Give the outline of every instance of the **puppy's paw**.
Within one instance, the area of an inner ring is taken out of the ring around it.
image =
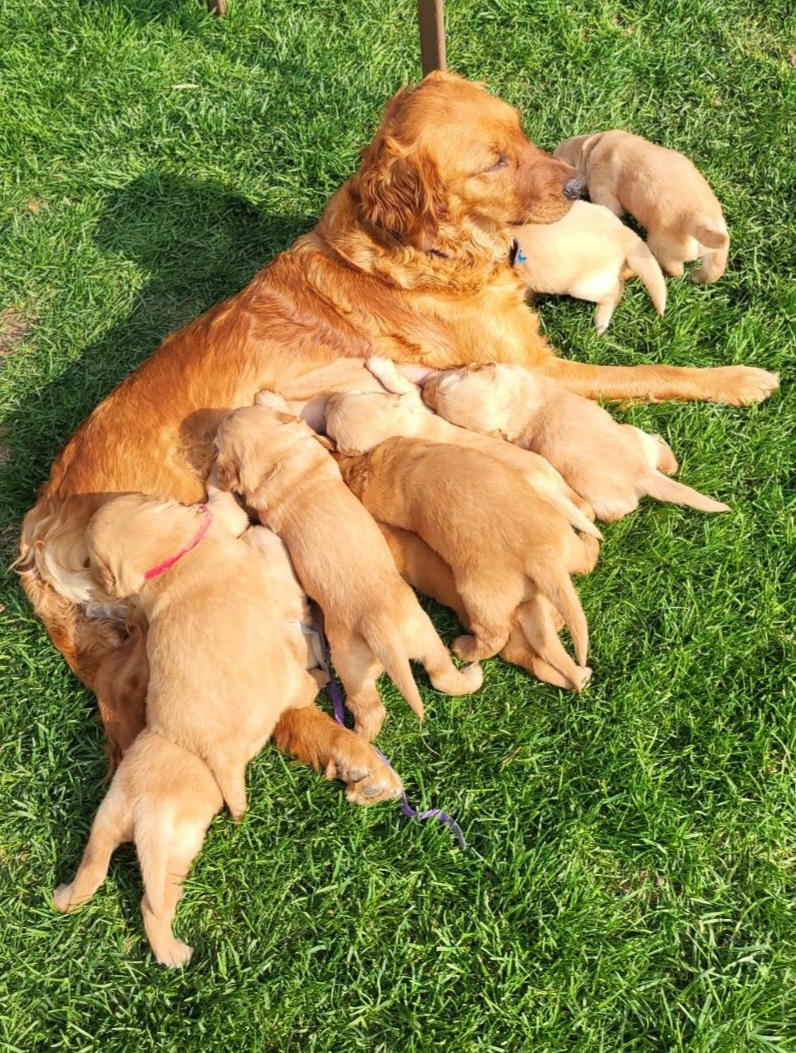
[[[484,680],[484,675],[482,667],[477,663],[473,663],[460,670],[461,675],[465,683],[466,687],[465,694],[473,693],[479,690],[483,686]]]
[[[396,773],[377,757],[379,765],[360,780],[349,783],[346,793],[347,800],[351,803],[364,806],[394,799],[400,796],[403,790],[402,784]]]
[[[53,904],[58,911],[67,912],[76,908],[71,902],[71,884],[61,884],[54,890],[53,897]]]
[[[591,679],[593,671],[590,667],[585,666],[583,667],[576,667],[578,675],[573,684],[573,688],[576,693],[580,693],[584,689]]]
[[[156,959],[158,963],[172,969],[178,969],[183,967],[190,959],[193,953],[193,948],[179,940],[175,939],[173,941],[159,948],[156,953]]]
[[[500,648],[492,649],[489,643],[471,634],[464,634],[455,638],[451,644],[451,650],[456,657],[467,663],[475,663],[493,656]]]
[[[387,712],[382,702],[369,700],[364,703],[354,701],[349,697],[346,704],[354,717],[354,730],[358,736],[368,742],[372,742],[379,734],[386,718]]]
[[[760,368],[741,366],[716,367],[711,372],[718,383],[713,385],[710,400],[738,406],[749,405],[763,401],[779,387],[779,375]]]

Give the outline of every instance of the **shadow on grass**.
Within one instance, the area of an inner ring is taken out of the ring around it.
[[[137,179],[110,195],[98,226],[97,242],[104,254],[134,263],[152,277],[137,296],[131,314],[91,345],[59,377],[23,403],[7,421],[2,441],[10,456],[0,470],[0,492],[5,496],[0,514],[0,558],[6,564],[14,559],[21,516],[34,502],[36,489],[48,478],[50,464],[68,437],[94,408],[127,375],[152,353],[163,338],[218,302],[240,290],[262,266],[314,224],[312,218],[261,213],[245,199],[209,183],[152,173]]]

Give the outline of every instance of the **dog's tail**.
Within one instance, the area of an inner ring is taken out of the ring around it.
[[[571,526],[601,541],[603,537],[601,532],[575,504],[571,499],[564,494],[554,485],[534,477],[532,485],[542,499],[562,515]]]
[[[721,249],[727,247],[729,243],[729,234],[723,220],[715,218],[706,213],[698,212],[692,212],[685,217],[683,223],[683,230],[698,240],[701,245],[713,249]]]
[[[732,509],[726,504],[715,500],[686,485],[664,475],[659,470],[650,469],[643,477],[641,482],[646,494],[661,501],[685,505],[702,511],[714,513],[728,512]]]
[[[588,626],[579,596],[569,576],[558,558],[542,562],[535,561],[529,571],[529,575],[541,593],[548,599],[563,618],[571,637],[578,665],[584,667],[587,661],[589,641]]]
[[[422,721],[424,714],[424,706],[412,672],[404,641],[398,628],[387,615],[379,613],[367,618],[361,626],[362,635],[416,715]]]
[[[85,495],[56,502],[43,495],[25,517],[20,538],[19,556],[14,565],[28,598],[36,613],[43,621],[48,634],[73,671],[90,688],[98,668],[108,654],[121,645],[126,635],[122,620],[105,617],[88,617],[87,608],[101,598],[92,574],[82,565],[88,553],[80,536],[103,499],[100,495]],[[51,542],[56,542],[56,555],[49,552]]]
[[[659,264],[645,242],[639,239],[626,257],[626,263],[628,267],[642,282],[645,286],[659,315],[663,315],[666,306],[667,294],[665,279]]]
[[[87,604],[102,598],[97,582],[88,564],[88,552],[85,540],[86,527],[90,516],[63,515],[63,506],[48,515],[42,516],[35,514],[40,511],[38,506],[25,516],[20,543],[20,556],[15,565],[21,567],[30,566],[35,568],[40,578],[53,587],[62,598],[76,604]]]

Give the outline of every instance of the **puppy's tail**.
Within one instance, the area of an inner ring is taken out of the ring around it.
[[[707,512],[716,513],[727,512],[731,510],[727,504],[715,500],[682,483],[668,477],[655,469],[651,469],[642,477],[642,485],[646,494],[657,499],[665,502],[681,504]]]
[[[667,292],[664,276],[657,261],[645,242],[639,239],[626,257],[627,266],[642,282],[645,286],[659,315],[663,315],[666,306]]]
[[[688,214],[683,223],[684,232],[689,234],[697,239],[701,245],[713,249],[719,249],[727,247],[729,243],[729,235],[723,220],[715,218],[706,213],[697,212]]]
[[[362,635],[416,715],[421,721],[424,716],[424,707],[411,668],[404,641],[398,628],[387,616],[377,616],[367,619],[361,628]]]
[[[578,593],[560,561],[556,558],[550,562],[540,563],[535,562],[528,572],[540,592],[548,599],[563,618],[571,637],[578,665],[582,667],[586,665],[589,642],[588,626]]]
[[[602,541],[603,537],[601,532],[574,503],[574,502],[553,485],[547,485],[544,481],[534,478],[532,485],[542,499],[562,515],[568,523],[580,531]]]

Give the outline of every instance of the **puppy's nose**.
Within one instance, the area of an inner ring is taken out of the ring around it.
[[[564,197],[570,200],[575,200],[580,197],[586,185],[586,181],[584,177],[580,176],[576,176],[568,181],[564,187],[563,192]]]

